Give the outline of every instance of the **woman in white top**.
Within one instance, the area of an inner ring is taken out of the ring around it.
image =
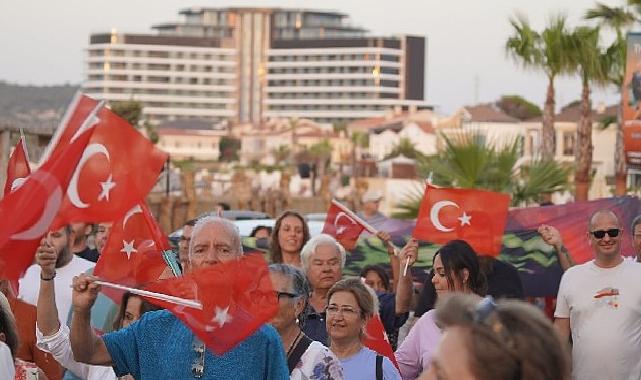
[[[290,379],[302,380],[311,379],[342,380],[343,376],[341,366],[338,360],[321,342],[313,341],[302,332],[302,327],[304,323],[305,311],[311,290],[306,278],[301,270],[291,265],[283,264],[273,264],[269,266],[271,279],[279,302],[279,311],[271,322],[279,333],[286,353],[290,372]]]
[[[112,367],[108,366],[97,366],[76,362],[73,356],[69,335],[69,328],[65,325],[60,323],[56,306],[54,282],[55,274],[55,264],[59,253],[47,241],[45,236],[36,254],[36,263],[41,267],[39,293],[37,303],[37,327],[36,331],[37,345],[41,350],[50,352],[61,365],[72,372],[83,380],[113,380],[117,379]],[[136,295],[124,293],[119,313],[114,324],[114,329],[125,327],[139,319],[143,313],[152,309],[146,302]],[[129,379],[132,377],[126,376],[120,379]]]

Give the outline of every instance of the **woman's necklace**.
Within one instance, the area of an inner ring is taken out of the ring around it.
[[[302,335],[302,330],[299,330],[299,333],[291,344],[287,352],[287,357],[288,359],[292,351],[296,345]]]

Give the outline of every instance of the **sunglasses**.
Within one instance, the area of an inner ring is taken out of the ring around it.
[[[591,231],[590,233],[597,239],[601,239],[605,237],[606,233],[611,238],[617,237],[620,233],[620,229],[611,229],[607,230],[599,230]]]

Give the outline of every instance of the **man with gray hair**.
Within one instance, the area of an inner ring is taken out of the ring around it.
[[[188,378],[215,379],[287,379],[288,373],[284,353],[279,336],[272,326],[264,325],[234,348],[220,356],[211,353],[188,327],[167,310],[146,313],[140,320],[126,328],[99,338],[94,335],[89,323],[90,309],[100,288],[92,277],[82,275],[74,279],[74,290],[73,299],[74,313],[71,331],[72,350],[77,361],[97,365],[112,365],[117,376],[132,375],[137,379],[184,379]],[[243,254],[240,237],[237,228],[232,222],[218,217],[209,216],[198,220],[193,229],[189,250],[189,272],[237,259]],[[208,289],[208,291],[224,291],[224,289]]]
[[[555,315],[555,323],[562,337],[568,339],[572,333],[573,379],[639,379],[641,371],[641,288],[638,283],[641,273],[641,265],[623,259],[620,248],[623,229],[617,216],[611,210],[599,210],[593,214],[588,223],[587,237],[595,255],[595,260],[569,268],[564,274],[560,284]]]

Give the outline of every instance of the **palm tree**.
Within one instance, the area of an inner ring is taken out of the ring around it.
[[[369,134],[359,131],[353,131],[350,135],[350,139],[352,144],[351,157],[351,161],[352,175],[354,178],[358,176],[357,169],[356,169],[358,157],[357,156],[357,150],[360,148],[367,148],[369,145]]]
[[[628,28],[635,22],[635,18],[633,14],[623,7],[610,7],[601,3],[597,3],[595,7],[587,10],[585,16],[586,19],[591,19],[598,20],[600,26],[612,29],[616,34],[616,39],[606,50],[608,82],[616,88],[620,92],[624,83],[626,55],[626,41],[624,35],[624,29]],[[626,191],[626,168],[623,141],[623,105],[619,102],[616,124],[617,129],[615,153],[615,195],[625,195]]]
[[[592,139],[592,126],[591,85],[604,86],[607,82],[608,77],[607,68],[607,56],[601,49],[599,45],[600,28],[596,27],[579,26],[571,34],[569,52],[575,72],[579,74],[582,86],[580,117],[577,130],[575,161],[575,201],[587,201],[592,168],[592,154],[593,150]]]
[[[508,193],[512,194],[512,206],[519,206],[532,202],[541,202],[542,195],[564,190],[567,188],[570,169],[552,160],[539,159],[527,164],[519,165],[521,141],[516,139],[501,147],[488,143],[480,134],[463,132],[450,137],[442,135],[445,145],[443,150],[435,157],[429,159],[422,169],[423,173],[432,173],[433,183],[442,186],[466,188],[475,188]],[[396,205],[397,211],[394,216],[400,218],[416,218],[423,195],[423,187],[410,190],[403,201]]]
[[[420,161],[425,159],[425,155],[420,151],[416,149],[416,144],[412,142],[409,138],[404,137],[400,139],[397,145],[393,147],[392,151],[384,158],[386,159],[393,158],[402,155],[408,158],[414,159]]]
[[[542,143],[540,157],[554,157],[555,153],[554,135],[555,89],[554,83],[556,76],[570,72],[570,60],[566,53],[568,31],[566,27],[566,16],[559,14],[551,18],[546,29],[541,34],[532,29],[525,17],[519,16],[509,19],[515,33],[508,38],[505,47],[508,54],[525,68],[540,70],[544,72],[548,80],[543,116]]]
[[[287,164],[287,160],[290,158],[291,154],[291,150],[289,146],[287,145],[280,145],[276,148],[272,149],[271,153],[273,154],[274,159],[277,164]]]

